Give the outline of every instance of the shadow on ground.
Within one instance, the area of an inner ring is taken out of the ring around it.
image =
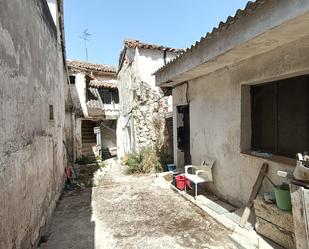
[[[77,179],[77,184],[74,185],[71,190],[64,190],[64,191],[58,203],[55,211],[47,234],[42,237],[39,248],[44,249],[95,249],[95,223],[92,219],[92,187],[100,183],[96,177],[106,165],[99,162],[90,163],[91,164],[76,165],[75,168],[78,178]]]

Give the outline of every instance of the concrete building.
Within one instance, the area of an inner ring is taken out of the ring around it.
[[[172,88],[174,128],[174,158],[178,168],[188,164],[199,165],[206,156],[216,158],[213,173],[214,182],[207,185],[207,189],[236,206],[242,206],[248,199],[263,162],[269,162],[269,177],[277,184],[281,184],[283,180],[275,173],[279,170],[293,172],[296,163],[295,153],[309,150],[308,108],[309,92],[309,0],[298,1],[280,0],[261,1],[249,2],[244,10],[238,10],[234,17],[229,17],[184,53],[160,69],[155,74],[157,87]],[[265,181],[262,191],[272,190],[271,184]]]
[[[66,155],[63,143],[66,139],[65,130],[65,108],[69,109],[69,99],[65,100],[68,95],[68,87],[66,74],[62,6],[62,0],[54,1],[51,11],[46,0],[38,1],[16,0],[14,1],[1,1],[0,16],[0,104],[0,244],[0,248],[35,248],[54,209],[63,187],[64,177],[64,170],[66,163]]]
[[[117,138],[118,156],[122,157],[125,153],[137,151],[141,148],[154,145],[157,143],[161,143],[160,139],[163,135],[165,124],[165,115],[172,111],[171,98],[165,97],[161,89],[155,85],[155,79],[152,73],[173,59],[183,51],[181,49],[177,49],[156,45],[144,43],[137,40],[125,40],[123,49],[120,56],[118,74],[118,84],[120,103],[120,115],[118,120],[117,133]]]
[[[73,122],[74,152],[75,160],[83,156],[92,157],[104,154],[103,157],[106,158],[116,154],[116,133],[117,119],[119,115],[119,101],[116,76],[116,68],[108,65],[95,64],[87,62],[73,61],[67,61],[70,77],[70,87],[73,106],[72,118]]]

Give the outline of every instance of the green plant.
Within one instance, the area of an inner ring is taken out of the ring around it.
[[[142,153],[130,153],[126,155],[124,159],[124,163],[127,167],[127,173],[129,174],[138,173],[142,173],[141,164],[143,157]]]
[[[77,158],[76,163],[84,165],[87,164],[95,163],[96,161],[95,159],[82,155],[81,157]]]
[[[138,153],[130,153],[126,155],[124,159],[124,163],[127,167],[127,173],[130,174],[138,174],[145,173],[158,172],[163,170],[162,166],[158,157],[156,149],[155,149],[151,147],[147,147],[149,148],[145,148],[141,149]]]
[[[106,164],[103,162],[97,162],[95,163],[88,164],[82,165],[80,165],[78,171],[78,182],[89,188],[94,187],[94,176],[97,171],[101,169],[100,168],[106,167]]]
[[[158,156],[157,151],[153,148],[148,148],[143,151],[143,159],[141,163],[141,166],[144,172],[147,173],[156,172],[160,172],[163,170],[162,166],[160,162],[160,158]]]
[[[157,152],[158,157],[159,155],[159,160],[161,165],[163,169],[165,169],[167,164],[170,164],[174,162],[174,160],[173,155],[171,155],[166,147],[162,146],[161,148],[158,147],[156,148]]]

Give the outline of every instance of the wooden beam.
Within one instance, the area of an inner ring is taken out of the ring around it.
[[[254,199],[256,198],[260,189],[262,185],[263,180],[268,171],[268,165],[267,163],[263,163],[262,167],[256,180],[255,184],[254,184],[252,189],[251,194],[247,203],[243,214],[239,225],[242,227],[244,227],[250,215],[253,204]]]

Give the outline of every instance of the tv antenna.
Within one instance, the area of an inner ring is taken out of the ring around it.
[[[86,61],[88,61],[88,55],[87,42],[91,41],[89,39],[89,38],[91,35],[88,31],[88,29],[85,29],[81,35],[78,37],[84,41],[84,42],[86,57]]]

